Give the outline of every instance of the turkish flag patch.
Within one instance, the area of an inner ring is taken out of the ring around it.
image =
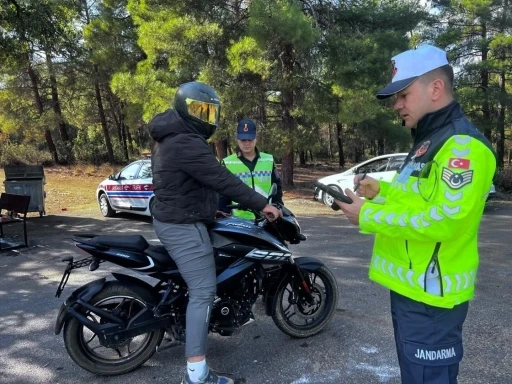
[[[464,159],[454,158],[452,158],[449,160],[448,167],[453,168],[465,169],[469,169],[470,164],[470,160]]]

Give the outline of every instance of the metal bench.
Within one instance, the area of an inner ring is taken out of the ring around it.
[[[26,217],[30,202],[30,196],[2,193],[0,197],[0,251],[9,250],[22,247],[28,247],[26,224]],[[23,224],[24,243],[15,243],[8,241],[6,237],[4,237],[4,225],[17,224]],[[5,248],[4,244],[8,245]]]

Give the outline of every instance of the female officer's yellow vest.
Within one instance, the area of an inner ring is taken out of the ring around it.
[[[364,203],[360,211],[359,222],[362,233],[377,233],[369,273],[370,279],[408,298],[437,307],[451,308],[472,298],[479,260],[477,238],[479,225],[496,166],[496,160],[490,149],[479,140],[465,135],[455,135],[448,139],[435,155],[427,178],[396,174],[391,183],[380,182],[380,193],[372,200]],[[428,292],[429,283],[433,283],[440,289],[434,294]],[[421,169],[424,165],[418,158],[411,163],[414,168]]]
[[[230,155],[223,160],[226,168],[246,184],[262,195],[268,198],[268,194],[271,188],[272,173],[274,165],[274,160],[272,155],[261,152],[259,152],[259,157],[253,172],[238,158],[237,154]],[[254,215],[250,212],[238,210],[233,210],[233,215],[245,219],[254,219]]]

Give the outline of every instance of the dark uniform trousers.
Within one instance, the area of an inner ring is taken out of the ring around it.
[[[391,310],[398,358],[400,367],[402,384],[456,384],[459,368],[459,364],[463,356],[462,329],[468,310],[468,302],[458,305],[451,309],[436,307],[412,300],[397,293],[391,291]]]

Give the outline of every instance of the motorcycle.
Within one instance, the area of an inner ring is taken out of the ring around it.
[[[102,263],[107,261],[151,278],[156,284],[129,275],[113,272],[111,281],[103,278],[91,282],[75,290],[60,307],[55,326],[55,334],[63,333],[64,344],[71,359],[83,369],[98,375],[115,375],[127,373],[141,366],[157,352],[184,342],[188,296],[187,287],[175,264],[162,245],[150,245],[141,235],[99,236],[92,234],[84,234],[73,237],[76,246],[91,256],[76,261],[71,257],[63,259],[67,264],[55,296],[60,298],[72,270],[88,266],[90,271],[97,270]],[[258,297],[262,297],[266,315],[271,316],[276,326],[284,333],[295,338],[310,337],[320,332],[334,316],[338,298],[338,287],[334,274],[320,261],[311,257],[294,257],[286,243],[297,244],[306,240],[293,213],[284,206],[280,206],[283,217],[271,223],[259,212],[251,211],[255,216],[254,222],[232,217],[217,220],[208,230],[214,250],[217,278],[217,294],[213,305],[208,331],[228,336],[254,320],[252,308]],[[232,205],[232,209],[245,209],[239,205]]]

